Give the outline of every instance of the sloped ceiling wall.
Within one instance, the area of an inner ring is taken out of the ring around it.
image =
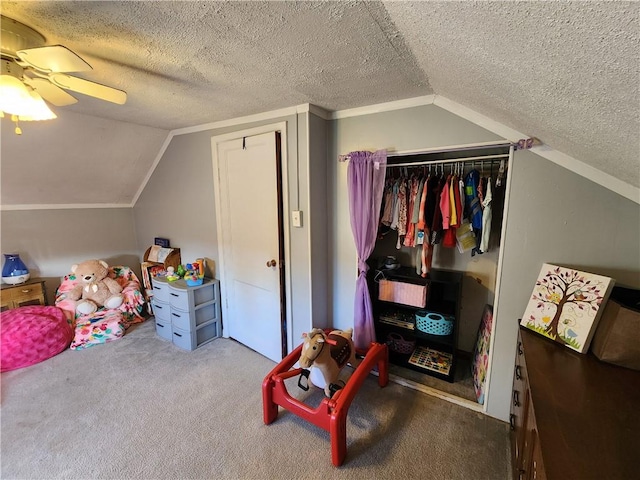
[[[130,205],[166,139],[168,131],[156,128],[66,111],[62,121],[23,123],[24,134],[20,136],[14,134],[11,126],[3,125],[1,138],[2,142],[2,188],[1,195],[2,205],[38,205],[46,207],[54,205]]]
[[[451,99],[509,127],[538,138],[545,144],[636,187],[640,186],[640,106],[638,53],[640,49],[639,2],[233,2],[213,1],[193,2],[89,1],[24,2],[2,1],[2,14],[33,27],[45,36],[47,45],[62,43],[88,61],[95,70],[77,75],[128,91],[127,105],[117,106],[79,95],[77,105],[55,109],[59,119],[47,123],[23,125],[24,135],[14,138],[10,121],[2,119],[2,206],[33,204],[119,204],[134,199],[169,130],[239,117],[305,103],[314,104],[332,111],[433,94]],[[86,188],[100,176],[103,188]]]

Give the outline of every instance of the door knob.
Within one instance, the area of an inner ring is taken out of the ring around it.
[[[266,266],[269,267],[275,267],[277,264],[276,260],[274,259],[271,260],[266,262]]]

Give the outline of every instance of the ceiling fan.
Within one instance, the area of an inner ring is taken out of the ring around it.
[[[63,106],[75,104],[78,100],[66,91],[76,92],[120,105],[126,103],[127,95],[124,91],[74,76],[67,73],[89,71],[93,68],[76,53],[61,45],[46,46],[44,36],[29,27],[8,17],[0,16],[1,26],[0,46],[2,78],[8,82],[16,82],[10,76],[27,86],[28,93],[35,98],[40,97],[55,106]]]

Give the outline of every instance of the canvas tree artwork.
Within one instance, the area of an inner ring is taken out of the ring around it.
[[[611,278],[544,263],[521,322],[522,325],[579,352],[586,352],[614,282]]]

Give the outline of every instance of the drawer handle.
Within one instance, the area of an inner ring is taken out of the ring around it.
[[[177,297],[180,295],[175,293],[171,293],[169,294],[175,297]]]
[[[29,289],[25,289],[21,290],[21,292],[26,294],[27,293],[31,292],[33,290]]]
[[[522,379],[521,368],[518,364],[515,369],[515,375],[518,380]]]
[[[179,337],[182,337],[182,335],[178,333],[174,332],[174,336],[175,335]]]
[[[514,414],[510,414],[509,422],[510,424],[510,430],[514,431],[515,429],[515,416]]]
[[[156,322],[156,325],[161,328],[165,328],[165,326],[161,324]]]
[[[523,355],[522,342],[518,342],[518,355]]]
[[[519,407],[520,406],[519,397],[519,391],[515,390],[513,392],[513,404],[515,407]]]
[[[176,313],[172,313],[173,316],[180,318],[182,316]]]
[[[156,308],[160,310],[164,308],[163,307],[159,305],[156,304],[155,307]]]
[[[156,290],[160,290],[160,287],[154,286],[153,289]]]

